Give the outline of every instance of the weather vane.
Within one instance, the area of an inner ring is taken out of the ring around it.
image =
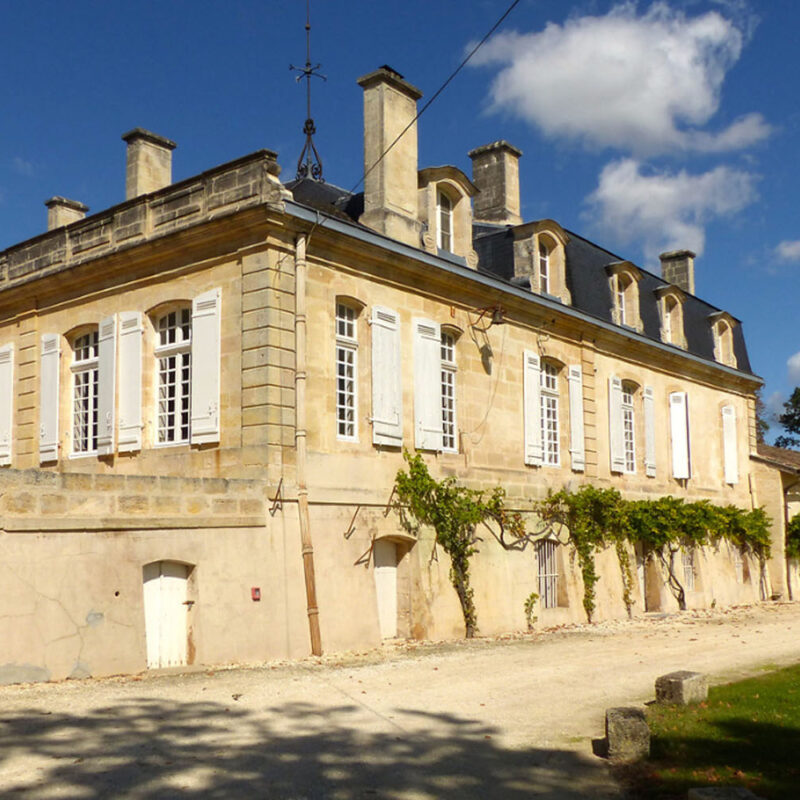
[[[304,68],[290,65],[289,69],[300,73],[295,80],[298,82],[306,78],[307,100],[307,116],[303,130],[306,137],[305,143],[298,160],[296,179],[309,178],[322,182],[322,163],[313,141],[313,136],[316,132],[314,121],[311,115],[311,80],[313,76],[326,80],[325,76],[319,73],[320,64],[312,65],[310,57],[310,0],[306,0],[307,12],[307,18],[305,27],[307,44],[307,56]]]

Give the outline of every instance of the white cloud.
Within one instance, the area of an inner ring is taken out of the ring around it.
[[[771,422],[776,422],[778,418],[784,411],[783,406],[785,399],[783,393],[779,391],[775,391],[768,396],[764,402],[767,420]]]
[[[787,361],[787,370],[790,383],[797,385],[800,384],[800,351],[791,356]]]
[[[785,240],[780,242],[775,249],[775,254],[778,259],[785,262],[796,261],[800,261],[800,240],[789,241],[789,240]]]
[[[627,158],[609,163],[602,170],[597,188],[587,199],[589,217],[596,227],[621,244],[641,240],[647,261],[657,262],[657,255],[664,250],[686,248],[702,254],[705,240],[705,223],[712,219],[732,214],[742,209],[756,198],[755,175],[723,165],[701,174],[691,174],[684,170],[677,172],[645,170],[640,162]]]
[[[692,18],[658,1],[640,15],[634,3],[625,2],[614,7],[606,15],[569,18],[561,25],[549,22],[543,31],[523,34],[515,32],[501,33],[487,43],[472,63],[502,65],[491,86],[492,107],[524,118],[552,138],[565,137],[593,146],[625,148],[641,156],[680,150],[718,152],[744,148],[768,136],[771,128],[760,114],[750,113],[718,133],[701,130],[717,110],[725,74],[740,56],[746,35],[733,21],[715,10]]]
[[[34,174],[35,168],[33,163],[19,156],[15,156],[12,161],[12,167],[19,175],[30,176]]]

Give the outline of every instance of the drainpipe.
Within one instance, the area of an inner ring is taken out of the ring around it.
[[[295,271],[296,275],[295,312],[295,414],[296,473],[299,523],[301,539],[311,650],[313,655],[322,655],[322,649],[316,593],[313,548],[311,535],[306,470],[307,442],[305,393],[306,389],[306,250],[307,238],[305,234],[299,234],[296,244]]]

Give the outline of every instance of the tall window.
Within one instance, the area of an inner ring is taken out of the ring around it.
[[[437,244],[438,248],[448,251],[452,251],[452,203],[448,196],[441,192],[437,193]]]
[[[664,338],[669,343],[674,343],[673,314],[677,305],[677,301],[674,298],[668,297],[664,299]]]
[[[356,418],[357,410],[357,357],[356,312],[353,307],[342,303],[337,303],[336,310],[336,363],[337,385],[336,394],[337,438],[347,440],[357,440]]]
[[[162,444],[175,444],[189,442],[191,433],[191,353],[192,319],[191,309],[186,307],[171,311],[161,316],[156,323],[157,344],[155,351],[158,390],[157,399],[157,443]]]
[[[558,602],[557,591],[558,587],[557,542],[545,539],[538,542],[536,550],[537,554],[539,593],[541,608],[552,608],[557,606]]]
[[[634,399],[635,388],[633,385],[624,383],[622,387],[622,411],[623,433],[625,472],[632,473],[636,472],[635,434]]]
[[[559,440],[558,378],[559,370],[557,366],[549,362],[544,361],[540,373],[540,386],[541,422],[543,457],[543,464],[556,466],[560,463]]]
[[[538,246],[539,285],[541,293],[550,294],[550,254],[548,248],[543,242],[539,241]]]
[[[445,451],[457,451],[456,432],[456,417],[455,394],[456,372],[455,347],[455,337],[450,333],[442,332],[441,337],[441,394],[442,416],[442,446]]]
[[[98,433],[98,331],[95,330],[75,338],[73,342],[73,361],[71,367],[73,380],[72,437],[72,449],[74,453],[91,453],[97,451]]]
[[[628,279],[620,275],[617,276],[616,295],[616,303],[618,311],[619,320],[619,324],[623,325],[627,324],[628,320],[626,309],[626,291],[629,283]]]
[[[695,577],[694,550],[690,547],[685,547],[682,552],[682,563],[684,579],[684,587],[687,592],[695,590]]]

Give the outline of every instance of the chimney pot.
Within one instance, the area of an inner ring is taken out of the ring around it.
[[[473,181],[480,191],[474,198],[474,217],[476,221],[492,222],[514,225],[521,224],[519,177],[519,159],[523,152],[506,141],[500,140],[474,149],[468,154],[472,161]]]
[[[48,210],[47,217],[47,230],[50,231],[70,224],[84,218],[89,209],[85,204],[59,196],[55,196],[44,202]]]
[[[127,145],[126,186],[126,199],[131,199],[141,195],[157,191],[172,183],[172,151],[176,146],[175,142],[141,128],[137,127],[121,136]]]
[[[659,257],[661,262],[663,279],[669,283],[677,286],[688,293],[694,295],[695,291],[694,263],[695,253],[686,249],[661,253]]]

